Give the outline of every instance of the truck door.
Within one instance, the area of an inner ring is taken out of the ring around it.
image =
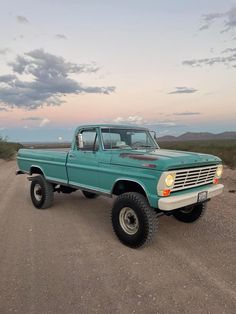
[[[69,184],[73,185],[87,188],[92,190],[97,188],[99,184],[99,177],[98,173],[99,169],[99,162],[98,153],[99,147],[98,130],[95,128],[88,128],[84,129],[81,129],[76,136],[76,140],[81,133],[83,141],[83,147],[79,147],[77,139],[76,144],[73,151],[72,149],[68,154],[67,167],[67,171],[69,180]]]

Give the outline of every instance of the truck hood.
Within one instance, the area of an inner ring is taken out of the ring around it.
[[[220,163],[221,159],[215,156],[207,154],[182,151],[160,149],[155,150],[120,150],[113,153],[111,161],[112,164],[126,166],[142,168],[150,168],[154,170],[159,170],[163,171],[177,169],[193,167],[201,166]]]

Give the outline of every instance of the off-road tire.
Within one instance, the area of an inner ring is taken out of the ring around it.
[[[150,207],[147,200],[145,196],[135,192],[129,192],[120,195],[116,200],[113,207],[112,212],[112,225],[115,233],[119,240],[124,244],[132,248],[138,248],[145,245],[149,244],[153,238],[156,231],[158,227],[158,218],[153,208]],[[131,208],[135,213],[135,214],[138,219],[138,228],[135,234],[128,234],[124,229],[121,224],[120,219],[120,215],[121,211],[126,208]]]
[[[47,182],[45,178],[43,176],[39,175],[34,177],[31,183],[30,191],[31,199],[33,203],[34,206],[38,209],[44,209],[48,208],[52,205],[54,197],[54,191],[53,186],[51,183]],[[40,193],[41,199],[37,199],[37,197],[35,193],[35,188],[37,184],[37,187],[40,187],[41,191]]]
[[[97,195],[99,194],[97,194],[90,192],[82,190],[82,192],[85,197],[89,199],[93,199],[99,196]]]
[[[185,207],[182,208],[175,211],[173,215],[176,219],[182,222],[189,223],[195,222],[197,220],[202,217],[206,209],[206,204],[204,203],[198,203],[200,204],[195,204],[191,206]]]

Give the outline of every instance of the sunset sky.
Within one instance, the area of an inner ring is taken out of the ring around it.
[[[19,141],[49,141],[70,140],[76,125],[91,123],[124,123],[146,126],[157,131],[159,136],[170,134],[177,135],[190,131],[194,132],[207,131],[218,133],[225,131],[236,131],[236,1],[208,0],[178,0],[174,1],[142,0],[90,0],[78,1],[66,0],[17,1],[1,1],[0,20],[0,135]]]

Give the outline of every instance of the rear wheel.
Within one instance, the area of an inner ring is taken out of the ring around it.
[[[114,231],[117,236],[122,243],[128,246],[133,248],[137,248],[143,246],[147,244],[152,240],[157,229],[157,225],[158,221],[155,211],[150,207],[146,198],[142,195],[138,193],[134,192],[128,192],[130,193],[125,193],[119,196],[118,197],[113,207],[112,212],[112,223]]]
[[[175,211],[173,215],[177,220],[187,223],[191,223],[199,219],[203,215],[206,208],[206,204],[204,203],[198,203],[200,204],[195,204],[190,206],[184,207]]]
[[[82,190],[83,195],[87,198],[90,199],[92,199],[98,197],[98,195],[94,193]]]
[[[53,186],[51,183],[47,182],[43,176],[39,175],[34,177],[31,183],[30,193],[31,195],[31,199],[34,205],[37,209],[45,209],[51,206],[53,202],[54,195],[54,191]]]

